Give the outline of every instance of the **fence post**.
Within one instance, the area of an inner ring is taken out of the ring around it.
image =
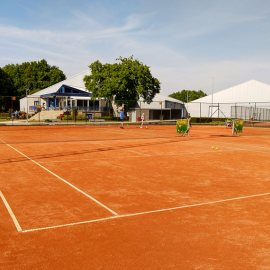
[[[200,124],[202,121],[202,103],[200,101]]]
[[[39,96],[39,102],[38,103],[40,107],[38,114],[39,114],[39,126],[40,124],[40,119],[41,109],[42,111],[41,106],[41,98]]]
[[[243,118],[242,111],[242,105],[241,108],[241,118],[240,116],[241,120]]]
[[[95,103],[96,99],[94,99],[93,102],[93,122],[95,118]]]
[[[219,124],[219,102],[218,104],[218,126]]]

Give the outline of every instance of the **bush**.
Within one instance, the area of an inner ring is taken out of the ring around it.
[[[9,117],[9,113],[1,113],[0,116],[0,118],[5,118]]]
[[[73,108],[72,111],[72,115],[74,120],[76,120],[78,113],[77,109],[75,108]]]
[[[95,119],[104,119],[106,121],[116,121],[117,119],[117,117],[104,116],[102,117],[95,117]]]
[[[63,120],[73,120],[73,117],[70,115],[64,115],[62,119]],[[60,116],[59,115],[59,117],[60,117]]]
[[[11,117],[11,112],[12,114],[13,110],[11,107],[8,111],[8,116]]]
[[[202,118],[198,117],[192,117],[191,119],[191,123],[203,123],[201,124],[205,123],[208,124],[206,123],[219,122],[223,122],[226,120],[223,118],[216,118],[200,117]]]
[[[84,120],[84,121],[88,120],[88,117],[84,115],[78,115],[76,118],[76,120]]]

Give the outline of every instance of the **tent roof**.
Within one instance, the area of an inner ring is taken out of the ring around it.
[[[213,94],[213,103],[230,103],[253,102],[270,102],[270,85],[255,80],[251,80],[249,81],[224,90]],[[208,103],[212,103],[212,95],[208,95],[208,96],[192,101],[192,102],[197,103],[195,102]]]

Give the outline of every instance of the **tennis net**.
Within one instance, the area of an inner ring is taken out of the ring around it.
[[[151,120],[153,121],[135,122],[123,122],[123,129],[120,121],[111,122],[103,121],[94,121],[86,123],[71,123],[51,122],[40,124],[27,124],[27,122],[13,125],[0,125],[0,139],[8,143],[22,143],[69,142],[86,141],[119,140],[149,139],[156,138],[178,138],[180,134],[177,134],[177,125],[176,127],[177,120]]]

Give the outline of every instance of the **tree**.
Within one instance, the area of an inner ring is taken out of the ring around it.
[[[11,96],[15,94],[15,88],[12,79],[7,72],[5,72],[1,67],[0,70],[0,96]]]
[[[160,83],[158,79],[153,77],[150,71],[150,67],[143,64],[143,63],[133,59],[133,56],[126,58],[118,57],[119,63],[109,64],[103,64],[98,61],[96,61],[89,66],[91,70],[91,75],[86,75],[84,78],[85,86],[92,94],[92,99],[100,98],[115,99],[117,106],[124,104],[128,108],[135,106],[138,100],[142,98],[144,102],[150,103],[156,94],[160,92]]]
[[[41,61],[35,62],[37,61],[31,62],[25,62],[19,65],[9,64],[1,69],[6,72],[10,77],[12,81],[16,94],[20,96],[25,96],[25,89],[26,87],[31,90],[31,94],[66,79],[65,74],[58,67],[49,65],[46,60],[42,59]]]
[[[208,95],[201,90],[196,91],[194,90],[182,90],[181,92],[179,91],[175,93],[170,94],[169,97],[171,97],[179,100],[185,102],[187,102],[187,93],[188,95],[188,101],[190,102],[194,100],[198,99],[202,97],[206,96]]]

